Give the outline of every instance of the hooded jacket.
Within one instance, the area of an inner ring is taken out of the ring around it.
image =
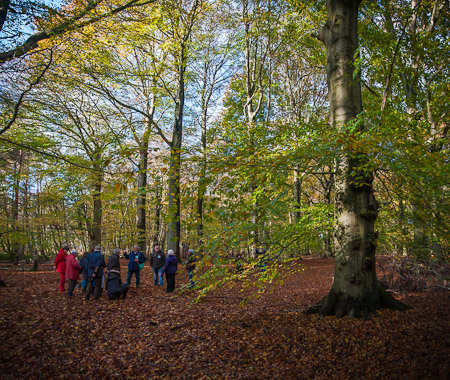
[[[65,273],[66,271],[66,263],[67,255],[63,248],[61,248],[55,259],[54,265],[55,265],[57,272],[61,273]]]

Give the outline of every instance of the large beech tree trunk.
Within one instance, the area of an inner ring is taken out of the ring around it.
[[[404,310],[406,306],[392,298],[377,281],[375,261],[375,244],[376,236],[374,229],[378,205],[373,193],[373,174],[358,170],[364,163],[364,156],[347,148],[344,141],[340,161],[338,165],[335,186],[336,222],[334,238],[336,257],[334,282],[328,295],[317,305],[308,312],[318,312],[322,315],[329,315],[358,317],[365,316],[370,312],[382,307],[387,307]],[[354,76],[353,60],[358,46],[357,18],[360,0],[327,0],[327,21],[319,36],[326,46],[327,54],[327,72],[330,108],[330,124],[346,139],[345,125],[362,111],[361,89],[358,75]]]

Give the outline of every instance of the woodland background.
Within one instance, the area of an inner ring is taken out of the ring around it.
[[[255,247],[264,247],[277,257],[294,257],[311,252],[333,257],[334,176],[342,143],[350,150],[359,150],[368,158],[363,169],[375,171],[374,187],[380,207],[376,227],[378,234],[377,251],[426,259],[449,257],[449,159],[448,155],[449,103],[449,6],[447,1],[396,1],[362,2],[359,19],[360,48],[353,64],[361,76],[364,110],[353,122],[345,136],[329,124],[324,46],[316,37],[326,17],[323,2],[268,1],[130,1],[62,2],[55,4],[27,1],[12,1],[6,22],[2,16],[0,168],[0,245],[3,257],[18,261],[26,257],[50,259],[65,242],[85,250],[98,243],[108,252],[115,247],[128,248],[137,242],[144,248],[156,242],[169,247],[172,241],[184,251],[190,248],[219,255],[254,252]]]

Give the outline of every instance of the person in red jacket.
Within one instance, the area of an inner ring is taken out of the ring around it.
[[[64,292],[65,283],[66,261],[67,255],[69,250],[69,246],[64,246],[64,247],[60,249],[58,254],[57,255],[54,263],[54,267],[55,267],[58,273],[60,273],[60,281],[59,290],[60,292]]]
[[[70,255],[67,256],[66,267],[66,277],[65,275],[66,280],[69,280],[69,284],[68,293],[69,297],[73,297],[73,291],[79,278],[81,267],[79,263],[77,262],[76,258],[78,254],[78,250],[73,250]]]

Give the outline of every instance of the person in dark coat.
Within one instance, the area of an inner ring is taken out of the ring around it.
[[[165,262],[163,269],[163,273],[167,274],[166,275],[167,286],[166,290],[168,293],[173,291],[175,287],[175,276],[177,272],[177,264],[178,262],[173,250],[169,248],[168,253],[168,255]],[[161,276],[163,275],[162,273]]]
[[[152,253],[150,257],[150,266],[152,267],[154,274],[154,285],[158,285],[158,277],[159,279],[159,285],[163,287],[163,278],[161,275],[163,271],[164,263],[165,265],[166,256],[162,250],[161,250],[159,245],[155,245],[155,246]]]
[[[129,254],[124,253],[124,257],[129,260],[128,268],[127,281],[127,285],[130,285],[131,278],[134,272],[136,279],[136,287],[139,287],[140,283],[140,269],[139,264],[141,264],[145,262],[145,256],[140,250],[139,246],[135,245],[133,251]]]
[[[64,246],[64,247],[60,249],[55,259],[54,266],[56,269],[59,274],[60,272],[60,280],[59,289],[60,293],[65,291],[65,286],[66,274],[65,276],[66,268],[66,263],[67,255],[69,251],[69,247],[68,246]]]
[[[90,298],[92,287],[94,287],[94,300],[100,296],[103,273],[103,270],[106,266],[104,259],[104,256],[100,253],[101,247],[96,246],[93,253],[90,254],[87,259],[88,281],[85,298],[89,300]]]
[[[128,290],[128,284],[122,284],[120,269],[120,263],[119,259],[120,250],[116,248],[113,253],[110,257],[108,261],[107,270],[108,275],[106,285],[106,289],[109,299],[116,299],[121,296],[126,297]]]
[[[77,262],[76,258],[78,254],[78,250],[73,250],[71,254],[67,256],[66,265],[66,278],[69,282],[68,294],[70,298],[71,297],[73,296],[73,292],[75,288],[77,281],[78,281],[81,267],[79,263]]]

